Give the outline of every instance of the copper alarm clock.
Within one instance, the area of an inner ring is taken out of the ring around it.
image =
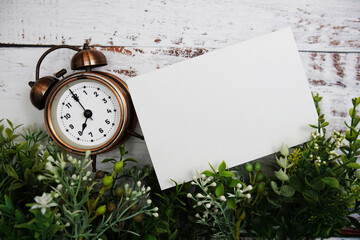
[[[93,157],[97,154],[112,150],[122,143],[131,135],[144,139],[133,131],[136,124],[136,115],[127,86],[124,81],[116,76],[106,72],[92,71],[92,68],[107,65],[106,57],[99,51],[90,48],[86,43],[82,49],[72,46],[63,45],[52,47],[41,56],[36,67],[36,81],[28,82],[31,87],[30,99],[34,106],[40,110],[44,109],[44,118],[46,127],[51,137],[60,147],[69,152],[80,155],[84,155],[87,150],[90,150]],[[67,73],[65,69],[60,70],[54,77],[48,76],[39,78],[39,71],[41,63],[45,56],[51,52],[61,48],[67,48],[77,51],[71,61],[71,70],[84,70],[65,77],[62,77]],[[95,170],[95,164],[92,169]]]

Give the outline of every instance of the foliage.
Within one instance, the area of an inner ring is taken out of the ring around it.
[[[189,193],[186,195],[196,203],[193,206],[196,210],[197,223],[208,226],[213,235],[216,239],[239,239],[240,235],[243,230],[247,209],[255,205],[257,201],[263,192],[265,187],[262,177],[257,177],[262,175],[260,163],[256,163],[254,168],[250,163],[245,164],[245,169],[249,174],[249,184],[244,183],[240,178],[238,170],[233,172],[226,170],[226,165],[223,161],[219,166],[217,171],[210,165],[212,171],[206,170],[199,174],[199,178],[194,177],[191,184],[197,187],[193,193]]]
[[[319,104],[321,98],[317,95],[313,97],[319,115],[318,126],[310,125],[317,130],[312,135],[312,140],[303,146],[297,148],[291,155],[286,145],[281,148],[281,157],[275,159],[280,169],[274,173],[278,181],[271,181],[271,187],[275,194],[271,198],[270,202],[277,206],[273,220],[278,223],[277,236],[281,238],[289,237],[294,240],[303,237],[312,238],[319,237],[323,238],[338,235],[341,228],[353,224],[359,227],[358,221],[348,215],[355,213],[360,213],[359,203],[360,193],[359,170],[360,166],[356,161],[360,154],[359,125],[360,117],[356,115],[356,108],[360,103],[360,97],[352,100],[353,106],[350,110],[351,124],[345,123],[348,129],[344,135],[335,130],[330,137],[326,137],[326,126],[328,125],[320,111]]]
[[[91,163],[89,152],[80,160],[64,152],[59,151],[59,148],[40,131],[33,128],[26,128],[22,134],[18,133],[20,126],[14,126],[10,120],[0,120],[0,239],[111,239],[150,240],[177,239],[196,240],[213,238],[218,239],[239,239],[242,235],[260,239],[312,239],[339,235],[341,227],[352,225],[360,229],[360,222],[351,215],[360,213],[360,166],[357,161],[360,154],[360,118],[357,110],[360,104],[360,98],[354,98],[352,102],[353,106],[349,111],[351,121],[345,124],[347,131],[343,133],[335,131],[330,134],[326,133],[327,123],[319,107],[320,97],[316,94],[314,101],[319,116],[317,125],[309,125],[317,131],[311,133],[311,141],[291,150],[284,144],[275,158],[276,169],[273,176],[264,176],[261,163],[247,163],[236,168],[228,169],[224,161],[216,169],[210,164],[210,170],[199,171],[190,183],[179,184],[174,181],[175,187],[161,192],[153,169],[147,166],[140,168],[134,159],[125,157],[127,153],[123,145],[119,147],[120,157],[116,159],[105,159],[103,163],[112,164],[112,172],[97,171],[95,174],[88,170]]]

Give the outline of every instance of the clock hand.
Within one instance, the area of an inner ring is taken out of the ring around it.
[[[81,132],[82,134],[84,130],[87,126],[87,124],[86,124],[88,119],[90,118],[91,120],[92,112],[92,111],[88,109],[87,108],[84,112],[84,114],[85,118],[86,118],[84,123],[82,125],[82,132]]]
[[[87,117],[85,121],[82,125],[82,129],[81,133],[82,135],[84,130],[87,126],[87,124],[86,123],[88,119]]]
[[[78,96],[77,95],[73,93],[73,92],[69,87],[69,90],[72,95],[73,99],[77,102],[78,102],[85,112],[84,111],[84,116],[86,111],[86,110],[82,104],[81,103]],[[93,120],[91,117],[92,113],[90,110],[89,111],[91,112],[90,119]]]

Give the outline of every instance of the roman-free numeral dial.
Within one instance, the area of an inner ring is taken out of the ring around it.
[[[64,148],[76,153],[83,153],[87,150],[94,152],[101,152],[113,148],[127,137],[128,133],[128,128],[132,129],[135,121],[131,100],[127,91],[126,85],[122,82],[116,80],[116,78],[109,74],[102,74],[91,72],[70,75],[68,79],[60,83],[55,89],[45,107],[45,119],[52,138]]]

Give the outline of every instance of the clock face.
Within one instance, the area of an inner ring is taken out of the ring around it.
[[[85,149],[93,150],[105,147],[111,143],[117,136],[123,124],[123,114],[124,108],[121,97],[113,86],[107,82],[96,78],[88,77],[86,78],[73,78],[63,83],[57,88],[52,97],[49,104],[50,111],[48,116],[50,128],[54,134],[59,139],[60,143],[68,147],[78,149],[81,151]]]

